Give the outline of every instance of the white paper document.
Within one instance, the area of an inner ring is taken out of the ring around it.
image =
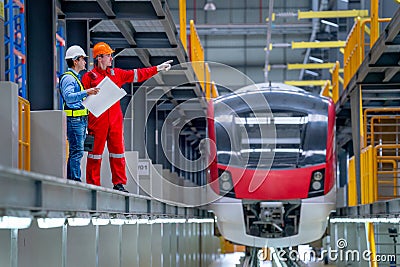
[[[126,91],[118,87],[109,77],[105,77],[96,87],[101,89],[100,90],[97,95],[90,95],[81,103],[96,117],[98,117],[105,111],[118,101],[124,96],[126,95]]]

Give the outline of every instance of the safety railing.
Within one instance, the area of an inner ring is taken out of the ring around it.
[[[334,102],[335,103],[338,101],[340,93],[340,80],[341,78],[339,74],[340,70],[340,65],[338,61],[336,61],[336,62],[330,71],[331,73],[331,80],[332,81],[328,80],[327,81],[322,89],[321,94],[322,95],[331,98]]]
[[[193,20],[190,20],[190,57],[194,71],[200,83],[202,89],[205,90],[205,73],[204,54],[204,50],[201,44],[200,39],[196,30]]]
[[[394,131],[398,132],[396,128],[398,124],[400,116],[400,108],[393,107],[389,108],[370,108],[364,109],[363,114],[363,127],[364,137],[363,144],[366,146],[370,144],[375,145],[383,142],[390,141],[390,139],[384,138],[384,136],[393,135]],[[380,141],[374,142],[376,134],[381,134]],[[378,127],[380,129],[374,129]],[[398,137],[400,138],[400,134]]]
[[[348,162],[348,180],[347,185],[348,195],[347,193],[348,199],[348,206],[355,206],[358,204],[357,189],[357,184],[355,168],[355,158],[354,156],[350,158]]]
[[[360,156],[360,160],[361,180],[360,178],[361,184],[361,204],[371,203],[375,201],[377,197],[376,186],[376,166],[374,158],[374,149],[372,146],[368,146],[368,147],[362,150]]]
[[[340,66],[339,61],[336,61],[335,65],[332,70],[332,75],[331,73],[332,81],[331,83],[332,87],[332,98],[335,104],[338,101],[340,93],[339,85],[340,75],[339,77]]]
[[[180,28],[180,39],[182,43],[184,49],[187,51],[187,36],[186,27],[187,23],[186,8],[186,0],[179,0],[179,10]]]
[[[400,177],[398,176],[400,164],[400,144],[383,144],[375,146],[376,160],[376,182],[377,200],[386,200],[396,198],[398,198],[400,194],[399,181]]]
[[[379,200],[387,200],[400,197],[400,178],[399,174],[400,170],[400,144],[382,144],[374,146],[370,145],[362,150],[360,156],[360,161],[361,183],[360,187],[361,193],[361,204],[366,204],[375,202]],[[355,168],[354,156],[349,160],[348,177],[348,206],[354,206],[358,204]]]
[[[346,88],[348,84],[357,71],[363,60],[366,52],[365,48],[368,44],[365,37],[370,31],[366,26],[367,23],[371,23],[371,19],[365,19],[357,18],[350,32],[346,41],[346,45],[344,49],[344,88]],[[378,23],[389,22],[391,18],[382,18],[377,20]],[[372,30],[371,31],[375,33],[379,28],[379,24],[375,25],[371,25]],[[377,38],[371,36],[369,46],[372,47]]]
[[[327,80],[323,88],[322,87],[321,95],[327,97],[332,98],[332,90],[331,81],[329,80]]]
[[[20,96],[18,99],[18,141],[19,145],[18,150],[18,168],[23,170],[30,171],[30,152],[31,148],[30,143],[30,102]]]

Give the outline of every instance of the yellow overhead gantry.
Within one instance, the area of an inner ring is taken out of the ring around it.
[[[284,81],[284,84],[286,84],[294,86],[324,86],[327,82],[327,80],[291,80],[287,81]]]
[[[323,18],[336,18],[357,17],[368,17],[368,10],[335,10],[333,11],[298,11],[298,19]]]
[[[291,44],[292,49],[312,48],[340,48],[345,47],[346,43],[345,41],[323,41],[319,42],[292,42],[292,46]]]
[[[330,69],[334,67],[335,65],[335,63],[311,63],[305,64],[296,63],[292,64],[287,64],[287,70],[304,69]]]
[[[358,17],[368,17],[369,15],[369,11],[367,10],[343,10],[321,11],[300,11],[300,9],[297,13],[297,17],[300,21],[300,19],[325,18],[337,18]],[[285,12],[283,13],[272,13],[272,22],[273,20],[274,22],[277,17],[296,17],[296,13],[295,12],[291,13]],[[268,18],[266,18],[266,21],[268,21]]]

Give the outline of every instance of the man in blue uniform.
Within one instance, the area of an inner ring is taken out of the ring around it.
[[[82,105],[82,101],[89,95],[94,95],[98,93],[99,89],[97,88],[91,88],[85,90],[80,80],[80,76],[79,72],[86,69],[86,62],[85,60],[86,54],[80,46],[74,45],[67,49],[65,59],[69,69],[60,77],[60,89],[63,101],[63,108],[67,117],[67,137],[69,144],[69,153],[67,165],[67,179],[78,181],[81,181],[81,161],[84,151],[84,142],[86,135],[88,110]]]

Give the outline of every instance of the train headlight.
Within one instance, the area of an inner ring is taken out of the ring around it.
[[[222,173],[220,177],[220,178],[223,182],[227,182],[232,179],[231,178],[231,177],[229,173],[225,171],[225,172]]]
[[[226,171],[220,170],[219,177],[219,182],[220,194],[229,197],[235,197],[234,188],[232,177],[229,171]]]
[[[311,179],[310,181],[308,197],[315,197],[320,196],[324,194],[325,176],[325,169],[318,169],[320,170],[315,170],[311,175]]]
[[[314,171],[313,178],[315,181],[319,181],[323,179],[323,175],[322,172],[318,171],[316,171],[315,173]]]
[[[228,191],[232,188],[232,184],[230,182],[226,181],[224,182],[222,182],[221,186],[224,191]]]
[[[322,187],[321,182],[317,181],[314,181],[312,184],[312,188],[315,190],[320,190]]]

